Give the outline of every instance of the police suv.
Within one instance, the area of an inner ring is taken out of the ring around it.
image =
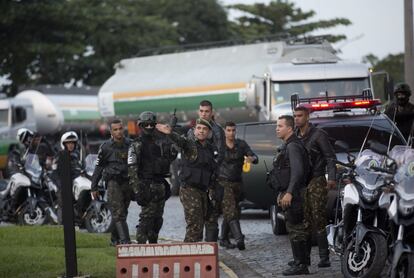
[[[328,133],[332,146],[338,140],[348,142],[351,152],[357,155],[369,140],[375,140],[386,145],[405,145],[406,141],[394,123],[384,114],[379,112],[380,101],[373,98],[370,90],[364,90],[361,95],[342,96],[338,97],[327,96],[315,98],[300,99],[297,95],[293,95],[291,99],[292,110],[298,105],[307,107],[311,112],[310,122]],[[259,164],[249,167],[245,167],[244,179],[243,190],[245,200],[241,202],[241,208],[260,208],[269,210],[273,232],[277,235],[286,233],[283,215],[280,208],[276,205],[272,190],[266,184],[266,173],[272,168],[272,161],[278,146],[282,144],[281,140],[276,137],[276,122],[257,122],[257,123],[238,124],[238,137],[245,140],[259,157]],[[337,190],[330,190],[328,197],[327,211],[329,222],[334,220]],[[335,148],[337,160],[347,162],[346,154]]]

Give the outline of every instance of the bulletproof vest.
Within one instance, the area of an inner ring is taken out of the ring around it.
[[[80,154],[76,151],[74,151],[70,153],[71,173],[71,178],[73,179],[79,176],[81,172],[81,167],[80,158],[79,160]]]
[[[233,149],[225,148],[224,160],[220,166],[220,172],[219,177],[231,181],[241,181],[242,172],[242,168],[244,160],[244,154],[243,149],[238,139],[236,139]]]
[[[142,149],[141,164],[139,168],[139,176],[145,179],[153,179],[158,177],[162,178],[168,176],[170,173],[170,165],[171,161],[175,158],[172,152],[172,144],[165,138],[160,138],[156,136],[148,135],[149,136],[143,135],[139,139],[142,143]]]
[[[113,176],[114,177],[127,177],[128,175],[127,157],[128,157],[129,142],[125,140],[123,143],[118,143],[114,142],[109,146],[109,150],[110,154],[105,162],[107,163],[104,170],[104,174],[109,177]]]
[[[273,161],[273,169],[271,173],[272,187],[273,185],[274,190],[278,192],[283,191],[287,189],[289,185],[290,171],[290,166],[289,157],[287,153],[287,146],[288,145],[284,144],[278,148],[278,152],[275,157]]]
[[[214,170],[215,165],[214,156],[214,150],[212,146],[208,143],[204,146],[197,142],[196,141],[197,151],[197,158],[193,161],[188,160],[184,155],[182,170],[180,174],[180,178],[183,183],[192,186],[196,187],[203,190],[207,190],[210,184]]]

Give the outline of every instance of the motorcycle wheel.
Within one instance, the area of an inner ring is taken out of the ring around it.
[[[85,226],[88,232],[91,233],[107,233],[111,231],[114,224],[113,221],[112,214],[110,210],[106,204],[102,204],[101,206],[101,210],[97,214],[92,211],[93,210],[89,211],[85,218]]]
[[[42,225],[46,223],[47,216],[45,211],[38,205],[37,204],[33,212],[34,213],[30,213],[30,209],[28,205],[25,205],[19,213],[17,217],[18,219],[18,223],[21,225],[27,225],[31,226],[38,225]]]
[[[407,278],[412,277],[412,276],[414,272],[414,254],[412,253],[404,253],[401,257],[396,268],[396,277],[399,278]]]
[[[356,254],[354,250],[355,238],[352,239],[345,250],[341,260],[341,266],[344,277],[351,278],[355,277],[362,278],[379,277],[384,267],[387,256],[387,250],[386,239],[381,235],[374,233],[370,233],[363,239],[360,245],[360,255]]]

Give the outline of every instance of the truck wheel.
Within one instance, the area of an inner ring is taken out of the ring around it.
[[[282,219],[278,218],[277,214],[281,212],[280,208],[276,205],[272,205],[269,209],[270,211],[270,215],[272,230],[275,235],[282,235],[287,233],[285,223],[286,222]]]

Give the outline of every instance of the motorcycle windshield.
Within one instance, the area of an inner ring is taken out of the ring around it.
[[[85,171],[87,175],[92,176],[95,168],[98,155],[94,154],[89,154],[85,159]]]
[[[403,199],[408,200],[414,200],[414,149],[406,149],[401,155],[400,160],[402,164],[398,168],[397,172],[394,178],[396,183],[395,188],[397,192]]]
[[[409,146],[403,145],[395,145],[389,153],[389,157],[393,159],[396,163],[399,166],[403,164],[404,162],[404,154],[406,150],[410,150],[411,149]]]
[[[370,169],[372,167],[381,167],[384,160],[384,157],[368,149],[367,149],[362,152],[360,157],[355,161],[356,171],[357,176],[356,177],[357,181],[364,185],[367,189],[374,190],[380,186],[384,184],[384,180],[383,176]]]
[[[42,171],[42,168],[39,162],[39,159],[37,155],[33,154],[28,154],[26,157],[25,164],[25,168],[26,172],[30,175],[35,179],[39,179]]]

